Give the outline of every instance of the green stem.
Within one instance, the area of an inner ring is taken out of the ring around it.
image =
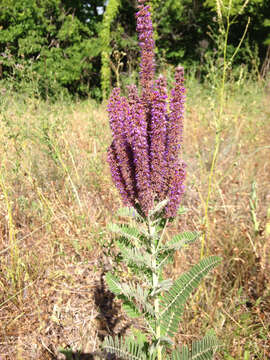
[[[160,274],[160,269],[157,265],[157,258],[156,260],[157,252],[157,248],[159,247],[161,240],[161,238],[164,233],[164,230],[157,243],[155,243],[156,230],[155,226],[152,225],[150,219],[148,219],[148,225],[149,237],[151,245],[152,255],[152,269],[153,267],[152,281],[153,289],[157,288],[159,280]],[[159,318],[160,313],[159,304],[159,298],[157,294],[156,297],[154,301],[155,319],[155,335],[156,339],[159,339],[161,334],[160,322]],[[157,349],[157,360],[162,360],[162,347],[158,342]]]

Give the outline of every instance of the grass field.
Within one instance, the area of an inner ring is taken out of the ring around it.
[[[0,360],[17,359],[64,359],[58,349],[73,349],[68,358],[93,359],[100,343],[106,334],[124,334],[132,325],[121,312],[121,307],[106,288],[103,279],[106,270],[115,266],[113,260],[114,249],[112,236],[105,227],[112,220],[117,221],[115,213],[121,205],[119,195],[112,183],[106,159],[106,150],[111,138],[105,104],[99,105],[91,100],[75,102],[59,101],[53,104],[36,99],[3,93],[1,98],[0,131],[1,170],[0,177]],[[270,233],[264,230],[270,221],[270,182],[270,92],[263,84],[246,82],[229,84],[220,129],[220,144],[210,197],[207,228],[204,220],[205,204],[208,192],[208,180],[214,148],[218,102],[215,93],[210,88],[189,80],[188,85],[183,156],[188,165],[187,185],[183,205],[189,210],[169,227],[168,236],[183,229],[206,231],[204,254],[219,254],[223,259],[222,264],[209,276],[187,307],[179,333],[179,342],[187,342],[202,335],[213,327],[223,345],[215,359],[270,359]],[[200,243],[179,254],[168,271],[174,278],[201,257]]]

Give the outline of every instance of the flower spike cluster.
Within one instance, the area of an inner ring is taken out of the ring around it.
[[[141,94],[139,94],[136,85],[129,86],[128,98],[121,96],[119,88],[113,89],[109,102],[108,110],[113,139],[112,143],[108,150],[108,161],[110,165],[113,180],[119,191],[125,205],[132,206],[139,206],[142,212],[147,216],[156,203],[165,199],[169,199],[164,214],[168,218],[176,215],[184,191],[185,165],[179,158],[182,141],[184,106],[185,99],[184,76],[184,71],[182,67],[177,68],[175,74],[175,84],[168,99],[166,79],[162,76],[154,80],[155,70],[153,28],[149,5],[146,5],[147,0],[139,0],[139,10],[136,15],[137,21],[137,29],[141,51],[140,76],[140,82]]]

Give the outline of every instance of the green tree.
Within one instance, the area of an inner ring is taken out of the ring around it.
[[[68,89],[71,93],[88,94],[90,88],[97,84],[94,75],[94,60],[100,52],[97,39],[88,25],[77,18],[71,8],[65,9],[60,0],[24,0],[20,1],[12,0],[2,0],[2,10],[0,17],[2,29],[0,33],[0,50],[1,54],[0,61],[3,67],[3,77],[7,78],[12,75],[17,84],[23,81],[36,81],[39,93],[46,96],[62,87]]]
[[[111,71],[110,58],[112,50],[110,45],[111,41],[111,26],[117,13],[118,9],[120,5],[120,0],[109,0],[103,17],[102,27],[100,33],[100,39],[102,47],[101,59],[102,63],[101,72],[101,76],[102,96],[104,100],[109,94],[110,90],[111,78]]]

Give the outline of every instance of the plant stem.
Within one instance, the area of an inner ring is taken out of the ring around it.
[[[152,224],[150,219],[148,219],[148,223],[149,237],[151,245],[152,255],[152,269],[153,267],[152,281],[153,289],[157,288],[159,280],[160,274],[160,269],[157,265],[157,258],[156,260],[157,249],[160,243],[161,239],[161,236],[157,242],[155,242],[156,230],[155,226]],[[157,294],[156,297],[154,301],[155,319],[155,335],[156,339],[159,339],[161,334],[159,315],[160,311],[159,310],[159,298]],[[157,360],[162,360],[162,346],[161,346],[158,341],[157,348]],[[162,234],[164,233],[163,231]]]

